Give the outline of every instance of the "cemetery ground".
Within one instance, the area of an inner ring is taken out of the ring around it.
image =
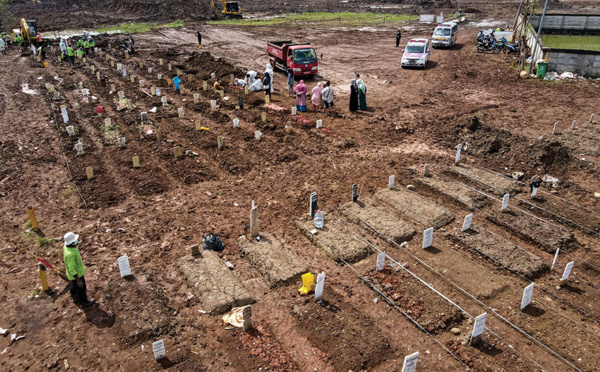
[[[310,90],[318,81],[330,80],[336,92],[334,109],[291,116],[294,98],[287,98],[284,74],[276,73],[272,107],[265,107],[263,93],[249,94],[228,84],[231,73],[241,79],[248,69],[263,72],[266,62],[265,43],[273,37],[273,29],[201,25],[206,48],[198,50],[193,29],[165,29],[135,36],[137,55],[127,58],[111,49],[123,35],[99,39],[100,54],[73,68],[51,61],[46,69],[28,55],[0,55],[1,196],[0,298],[3,303],[0,326],[26,338],[8,346],[9,338],[0,338],[0,366],[5,370],[151,370],[400,371],[405,356],[419,351],[418,371],[533,371],[591,371],[600,369],[600,287],[598,176],[599,149],[598,80],[558,82],[519,79],[509,57],[477,54],[474,42],[478,28],[463,26],[456,49],[432,51],[430,66],[422,71],[399,68],[400,49],[394,48],[394,31],[383,27],[370,30],[279,28],[277,37],[311,42],[321,54],[318,78],[307,81]],[[72,304],[65,281],[49,272],[50,296],[40,290],[35,255],[61,268],[61,237],[68,230],[79,234],[89,294],[97,303],[82,311]],[[221,314],[231,308],[252,303],[254,328],[248,332],[223,325]],[[349,81],[358,72],[368,87],[368,111],[348,113]],[[322,303],[298,293],[301,272],[326,273]],[[226,250],[192,259],[189,249],[211,231],[222,236]],[[315,232],[307,218],[310,193],[317,192],[319,209],[325,213],[325,229]],[[261,246],[245,241],[252,199],[258,206]],[[487,312],[486,328],[479,344],[469,345],[474,318]],[[185,93],[176,95],[166,79],[180,71]],[[121,279],[117,258],[128,255],[133,276]],[[429,35],[429,28],[410,23],[403,38]],[[532,304],[520,311],[523,289],[535,281]],[[151,343],[163,339],[167,358],[155,362]],[[36,234],[28,224],[26,205],[34,206],[40,229]],[[225,98],[212,90],[211,73],[224,81]],[[528,185],[535,176],[544,179],[536,197],[531,199]],[[422,250],[424,230],[434,226],[433,245]],[[561,282],[564,267],[572,260],[575,264],[570,278]],[[384,270],[375,270],[379,252],[386,252]],[[472,228],[462,232],[463,219],[473,212]],[[464,144],[459,166],[454,165],[457,144]],[[510,193],[509,207],[501,212],[502,197]],[[358,202],[351,202],[353,184],[357,184]],[[105,87],[96,79],[97,70],[107,78]],[[60,106],[65,106],[69,123],[64,125]],[[521,171],[520,182],[505,177]],[[59,94],[48,93],[45,84],[50,83]],[[83,154],[78,155],[73,146],[83,143]],[[95,113],[98,104],[104,107],[102,118]],[[148,112],[148,121],[142,124],[140,112]],[[126,68],[127,76],[117,71],[117,63]],[[217,137],[223,137],[224,147],[217,149]],[[152,95],[152,87],[160,89],[161,97]],[[141,166],[132,166],[136,155]]]

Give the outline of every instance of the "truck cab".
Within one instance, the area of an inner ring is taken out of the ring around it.
[[[412,67],[418,67],[425,68],[429,59],[430,53],[429,39],[412,39],[408,41],[401,61],[401,68]]]
[[[441,47],[445,47],[452,48],[456,44],[458,28],[457,24],[453,22],[443,23],[438,25],[432,34],[432,45],[434,48]]]

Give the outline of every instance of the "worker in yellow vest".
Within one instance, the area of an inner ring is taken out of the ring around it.
[[[85,270],[80,253],[77,247],[79,235],[73,233],[73,232],[69,232],[64,235],[64,241],[63,252],[67,278],[70,280],[69,290],[70,289],[71,296],[76,304],[81,307],[86,307],[92,304],[95,300],[87,298],[87,290],[84,276]]]

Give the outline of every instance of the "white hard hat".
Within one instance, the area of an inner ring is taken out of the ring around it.
[[[72,233],[74,232],[69,232],[64,235],[64,242],[66,246],[71,245],[77,242],[79,238],[79,235]]]

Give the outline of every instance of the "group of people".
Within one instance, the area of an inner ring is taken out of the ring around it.
[[[61,38],[59,43],[59,47],[61,51],[61,60],[68,60],[70,65],[73,66],[75,65],[75,55],[80,59],[87,56],[94,56],[95,41],[90,37],[86,37],[78,40],[75,44],[75,48],[65,39]]]
[[[350,89],[350,96],[349,109],[351,113],[355,112],[359,110],[367,110],[366,97],[367,89],[366,85],[362,79],[360,79],[360,75],[356,74],[354,79],[351,80]]]
[[[318,82],[316,86],[312,90],[311,101],[313,110],[317,110],[322,107],[326,109],[334,106],[333,96],[333,89],[329,81],[327,81],[324,87],[322,82]],[[288,96],[291,96],[292,90],[296,95],[296,107],[298,111],[303,112],[308,111],[307,98],[308,89],[305,84],[304,80],[302,80],[297,84],[295,88],[293,87],[294,81],[293,73],[289,72],[288,75]]]

